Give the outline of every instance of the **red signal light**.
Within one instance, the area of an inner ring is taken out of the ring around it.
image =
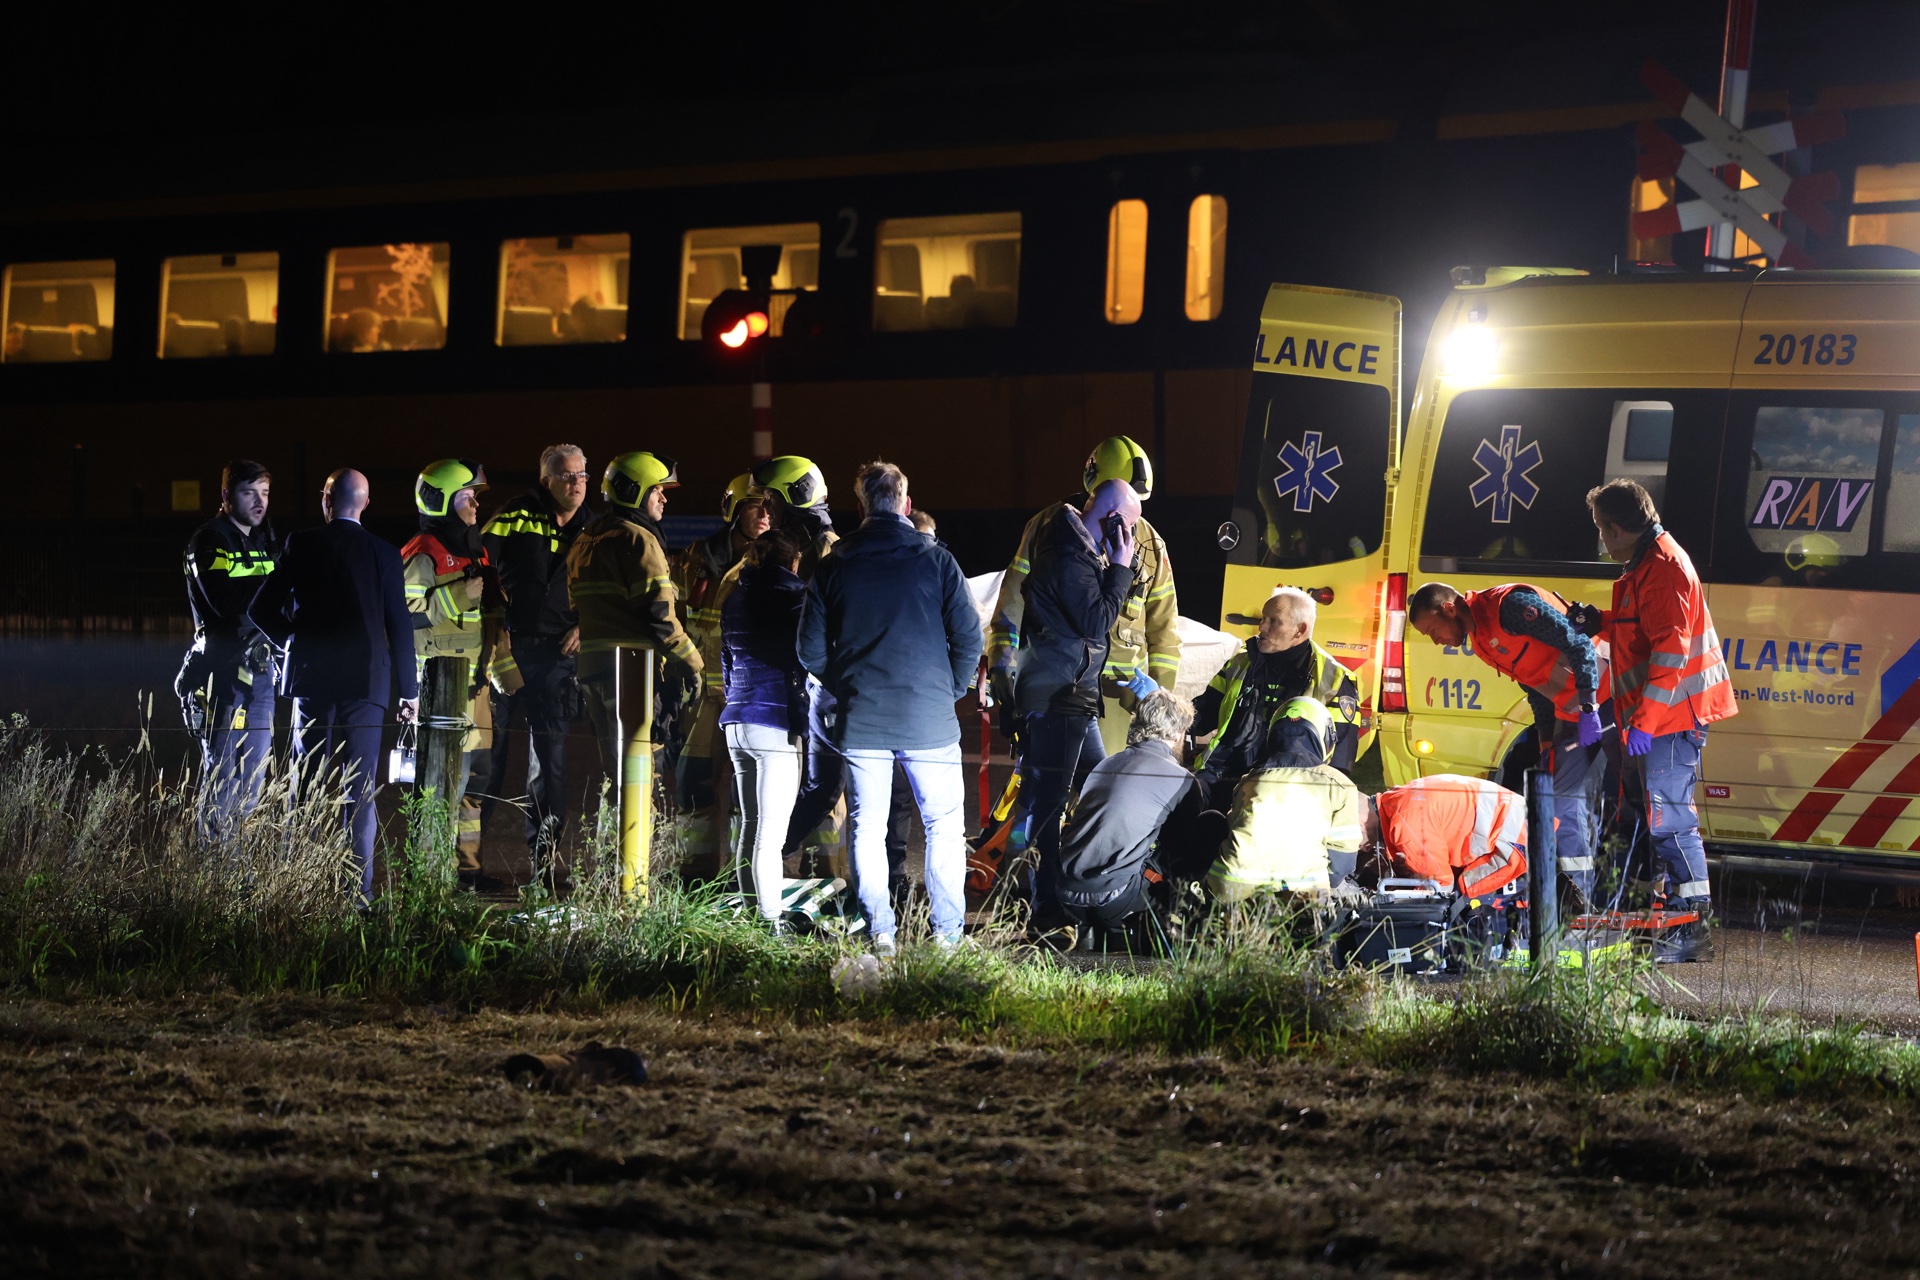
[[[770,327],[770,322],[766,312],[755,310],[747,313],[742,322],[746,325],[748,338],[757,338],[766,334]]]
[[[752,332],[748,318],[742,318],[731,327],[719,333],[718,338],[723,345],[731,349],[738,349],[747,342]]]

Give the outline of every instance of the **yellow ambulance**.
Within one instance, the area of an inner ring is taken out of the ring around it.
[[[1531,719],[1522,690],[1465,651],[1441,649],[1405,627],[1405,600],[1423,581],[1444,580],[1465,591],[1520,580],[1605,606],[1619,568],[1603,556],[1583,499],[1589,488],[1622,475],[1643,483],[1700,572],[1734,686],[1739,714],[1710,730],[1698,799],[1707,838],[1738,852],[1842,854],[1866,862],[1920,850],[1920,608],[1920,271],[1594,276],[1559,268],[1462,269],[1436,320],[1403,426],[1399,405],[1400,302],[1378,295],[1274,285],[1262,312],[1236,508],[1220,539],[1229,550],[1222,624],[1244,636],[1274,585],[1299,585],[1322,600],[1317,638],[1359,674],[1389,784],[1440,771],[1500,776],[1531,754]]]

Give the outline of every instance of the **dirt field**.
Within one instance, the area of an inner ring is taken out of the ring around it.
[[[1662,1090],[1607,1096],[1563,1085],[1402,1075],[1324,1060],[1258,1064],[1211,1059],[1103,1058],[963,1043],[923,1028],[793,1026],[634,1009],[591,1018],[212,998],[167,1005],[10,1003],[0,1019],[0,1274],[654,1276],[1261,1274],[1640,1275],[1912,1274],[1920,1266],[1915,1111],[1905,1104],[1754,1102]],[[652,1063],[650,1084],[554,1096],[510,1086],[495,1068],[509,1053],[580,1045],[593,1038],[639,1048]]]

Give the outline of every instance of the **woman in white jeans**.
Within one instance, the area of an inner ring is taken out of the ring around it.
[[[805,731],[805,677],[794,647],[806,587],[797,571],[808,544],[792,531],[772,530],[758,538],[745,554],[738,585],[723,605],[721,623],[725,703],[720,718],[739,789],[743,818],[739,854],[746,860],[754,898],[762,917],[778,927],[784,881],[781,851],[801,782]]]

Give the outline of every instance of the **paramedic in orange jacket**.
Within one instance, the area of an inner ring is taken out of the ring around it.
[[[1590,491],[1586,500],[1608,555],[1627,566],[1613,588],[1612,608],[1604,612],[1576,606],[1574,615],[1599,614],[1586,629],[1609,639],[1617,716],[1625,731],[1628,765],[1640,778],[1647,827],[1667,881],[1667,892],[1700,913],[1700,923],[1664,935],[1656,947],[1656,962],[1671,963],[1711,958],[1710,885],[1695,803],[1695,791],[1707,725],[1736,714],[1732,688],[1699,579],[1686,552],[1663,530],[1649,493],[1635,481],[1620,479]]]
[[[1602,745],[1610,686],[1605,657],[1591,639],[1567,620],[1567,602],[1555,593],[1524,583],[1510,583],[1479,591],[1460,592],[1448,584],[1436,582],[1423,585],[1408,602],[1408,624],[1439,645],[1466,648],[1483,662],[1520,684],[1526,690],[1543,764],[1552,774],[1559,865],[1587,903],[1593,898],[1594,860],[1599,834],[1598,804],[1604,773]]]
[[[1490,895],[1526,873],[1526,804],[1520,795],[1485,779],[1442,774],[1419,778],[1371,797],[1363,809],[1364,840],[1369,847],[1383,847],[1398,870],[1454,888],[1468,895]]]

